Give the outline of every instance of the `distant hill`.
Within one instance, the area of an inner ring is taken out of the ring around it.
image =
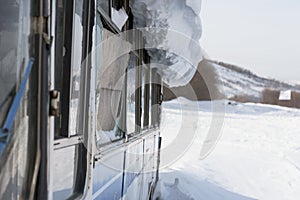
[[[170,88],[166,85],[164,88],[164,100],[166,101],[171,100],[177,97],[182,96],[192,100],[205,100],[228,99],[243,102],[268,103],[264,99],[264,91],[266,90],[274,92],[273,97],[277,99],[273,99],[272,104],[277,104],[278,99],[281,91],[290,90],[294,92],[293,96],[297,96],[296,93],[300,93],[300,86],[296,83],[288,83],[278,80],[261,77],[248,70],[238,66],[222,62],[205,59],[198,64],[198,71],[188,85],[174,88]]]
[[[224,89],[224,93],[227,98],[231,98],[237,95],[246,95],[251,96],[257,98],[261,98],[261,93],[264,89],[283,90],[291,90],[300,91],[300,85],[287,83],[282,81],[261,77],[246,69],[244,69],[235,65],[229,64],[223,62],[213,61],[210,60],[209,62],[214,64],[215,69],[218,75],[220,81]]]

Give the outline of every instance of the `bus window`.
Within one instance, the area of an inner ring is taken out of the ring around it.
[[[53,194],[54,199],[66,199],[72,194],[73,190],[74,178],[75,162],[76,161],[75,156],[75,146],[71,146],[66,148],[55,150],[53,155],[56,159],[53,164],[53,181]],[[62,161],[64,162],[59,162]]]
[[[5,1],[1,0],[0,3],[0,127],[2,128],[7,117],[7,115],[17,91],[19,90],[21,81],[24,77],[25,70],[28,69],[29,53],[30,18],[30,1]],[[14,120],[13,130],[7,134],[1,135],[0,140],[0,167],[1,171],[0,186],[1,184],[0,193],[1,199],[18,199],[21,195],[24,179],[26,175],[26,164],[28,155],[28,151],[27,151],[29,138],[28,127],[28,118],[27,114],[28,102],[28,86],[26,88],[19,105],[17,114]],[[11,136],[8,141],[7,138],[8,136]]]
[[[147,54],[148,53],[144,52],[146,54],[145,56],[145,62],[143,74],[143,109],[143,129],[145,129],[149,128],[150,116],[150,102],[151,98],[150,93],[150,68],[149,64],[150,62],[150,58]]]
[[[97,2],[97,6],[98,6],[102,8],[104,12],[106,12],[109,17],[111,17],[111,11],[110,9],[114,8],[115,10],[119,10],[122,6],[122,1],[118,0],[98,0]]]
[[[127,71],[127,114],[126,118],[127,128],[127,133],[130,134],[135,132],[135,100],[136,102],[135,95],[136,94],[135,92],[136,86],[135,88],[136,76],[136,69],[135,64],[133,65],[129,65],[129,67]],[[136,56],[134,55],[131,56],[133,59],[130,60],[135,60]]]
[[[97,141],[98,145],[102,145],[121,139],[126,131],[126,128],[122,124],[123,119],[122,114],[124,111],[124,105],[122,102],[122,95],[125,95],[124,88],[125,78],[125,74],[129,59],[129,54],[131,47],[130,43],[123,40],[116,35],[106,29],[102,29],[102,41],[101,45],[102,51],[102,55],[98,55],[103,58],[101,64],[100,72],[96,73],[100,75],[97,78],[100,83],[98,88],[99,90],[99,95],[97,104],[98,108],[97,117]]]
[[[56,14],[56,29],[55,62],[55,88],[61,92],[60,117],[56,118],[55,127],[55,137],[58,139],[62,137],[69,137],[84,134],[78,132],[78,118],[80,98],[82,84],[81,77],[82,70],[86,55],[86,44],[84,32],[84,24],[85,22],[83,18],[85,14],[83,10],[84,4],[84,0],[66,1],[59,0],[57,1]]]
[[[83,47],[82,49],[83,39],[83,11],[82,13],[83,1],[81,0],[76,0],[75,3],[75,9],[73,31],[73,44],[72,48],[71,71],[71,83],[70,87],[71,91],[70,101],[69,120],[69,133],[70,135],[74,135],[78,134],[76,128],[78,128],[78,117],[77,119],[78,113],[79,104],[80,90],[81,64],[83,63],[85,58],[82,58],[83,52],[82,54]]]
[[[19,4],[9,1],[1,1],[0,6],[0,74],[0,126],[2,126],[7,113],[14,95],[19,86],[19,82],[20,82],[28,62],[29,53],[28,39],[30,27],[29,3],[24,2],[20,2]]]

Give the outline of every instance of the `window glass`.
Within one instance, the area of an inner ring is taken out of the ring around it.
[[[28,62],[28,39],[30,28],[29,3],[21,1],[17,4],[16,2],[12,1],[1,1],[0,6],[0,74],[0,125],[2,126],[7,113],[16,90],[18,89],[19,85]]]
[[[143,74],[143,65],[141,64],[135,68],[135,85],[134,89],[135,101],[135,131],[136,133],[140,133],[142,131],[143,123],[143,113],[144,108],[143,101],[144,103],[143,94],[144,89],[143,84],[145,76],[144,78]],[[139,58],[137,59],[138,63],[137,64],[142,62],[141,58]],[[142,56],[143,55],[139,56],[142,57]]]
[[[66,199],[72,194],[74,181],[74,174],[76,158],[75,157],[75,146],[71,146],[69,147],[57,150],[54,151],[53,155],[54,159],[53,168],[53,199]]]
[[[95,52],[96,68],[96,98],[98,103],[100,96],[100,90],[101,66],[101,62],[103,58],[102,57],[102,38],[103,26],[101,20],[100,14],[97,14],[96,19],[96,39]],[[98,106],[98,105],[99,104],[95,105]]]
[[[102,10],[106,12],[107,15],[109,15],[109,0],[98,0],[97,2],[97,6],[102,8]]]
[[[135,86],[136,80],[136,70],[135,65],[131,65],[127,73],[127,133],[130,134],[135,132],[135,96],[136,84]],[[137,57],[133,56],[135,60],[135,58]]]
[[[149,120],[151,115],[150,114],[150,98],[151,100],[150,91],[150,72],[149,65],[147,64],[144,65],[143,74],[143,109],[143,129],[145,129],[149,128],[149,124],[150,120]]]
[[[128,65],[129,57],[129,52],[131,48],[131,45],[109,31],[103,28],[99,28],[98,31],[101,31],[102,39],[99,56],[103,59],[96,59],[100,62],[101,67],[97,67],[98,72],[97,73],[97,89],[98,93],[97,98],[97,144],[102,145],[121,139],[122,139],[126,130],[125,121],[124,123],[125,118],[124,114],[126,110],[124,101],[125,93],[124,87],[125,83],[125,72]]]
[[[0,127],[2,127],[16,92],[20,87],[20,83],[23,78],[25,70],[28,66],[29,54],[29,49],[30,19],[30,1],[9,1],[1,0],[0,3]],[[1,199],[16,199],[21,195],[24,178],[26,175],[26,171],[28,140],[28,128],[27,105],[28,100],[27,95],[28,91],[25,91],[21,100],[15,120],[13,132],[14,136],[14,144],[10,146],[10,151],[6,152],[6,155],[1,157],[6,161],[1,163],[0,195]],[[1,142],[4,142],[6,138],[1,138]]]
[[[70,102],[69,125],[69,129],[70,135],[76,135],[77,122],[78,110],[79,106],[80,88],[81,63],[85,61],[82,57],[83,31],[83,11],[82,13],[83,1],[81,0],[76,0],[75,5],[75,12],[73,20],[74,20],[73,29],[73,45],[72,49],[71,74],[71,80],[70,78],[71,83],[70,85],[71,91]]]
[[[142,110],[141,117],[141,129],[145,128],[144,127],[145,113],[145,74],[146,76],[145,72],[145,68],[144,64],[141,68],[142,72],[141,71],[141,76],[142,80],[141,84],[140,88],[141,86],[141,112]]]
[[[64,66],[63,68],[64,62],[64,56],[66,49],[64,46],[64,25],[65,17],[64,8],[64,4],[63,0],[57,0],[56,2],[56,6],[55,27],[55,87],[57,91],[63,92],[63,78],[64,74],[63,72]],[[61,118],[56,116],[55,121],[55,137],[58,138],[61,136],[61,130],[62,132],[61,125]],[[59,109],[59,113],[62,113],[62,108],[64,104],[63,101],[63,97],[61,92],[61,102],[62,104]]]

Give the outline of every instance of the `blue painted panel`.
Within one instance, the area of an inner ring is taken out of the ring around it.
[[[116,200],[120,199],[122,195],[121,196],[122,188],[122,183],[123,177],[121,176],[119,176],[116,180],[109,185],[110,186],[106,188],[100,193],[101,192],[93,194],[93,198],[97,200]]]
[[[109,157],[105,158],[99,162],[97,164],[93,170],[93,198],[98,199],[118,199],[121,197],[122,189],[124,161],[124,151],[120,151],[111,156],[107,156]]]
[[[149,184],[155,179],[155,160],[157,152],[157,146],[156,144],[157,136],[147,138],[143,141],[129,145],[125,152],[121,150],[120,152],[115,154],[108,158],[104,158],[94,169],[93,176],[93,199],[119,199],[122,197],[133,199],[146,198],[148,194],[148,188]]]

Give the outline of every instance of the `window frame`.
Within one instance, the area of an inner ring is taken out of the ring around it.
[[[135,88],[137,88],[135,92],[135,128],[134,132],[128,132],[127,129],[127,100],[128,102],[127,95],[128,67],[127,65],[124,83],[125,86],[122,92],[121,103],[122,105],[121,118],[122,127],[126,129],[124,136],[119,139],[109,142],[97,145],[99,151],[100,148],[104,149],[109,148],[112,146],[116,146],[121,145],[137,138],[138,137],[142,136],[152,130],[156,130],[159,126],[159,122],[160,106],[154,106],[161,103],[161,85],[153,83],[160,83],[160,77],[154,69],[150,69],[150,64],[151,60],[149,55],[144,47],[144,39],[140,31],[134,31],[135,35],[136,34],[134,39],[126,38],[130,40],[128,41],[133,41],[133,45],[136,45],[135,51],[131,52],[136,59],[135,62],[135,68],[136,72],[135,77]],[[115,34],[120,34],[121,30],[119,30],[105,10],[99,5],[97,5],[97,14],[100,15],[103,27]],[[133,28],[133,24],[129,21],[133,19],[132,15],[129,11],[129,19],[123,28],[123,31],[125,31]],[[132,37],[133,35],[129,33],[128,37]],[[144,102],[142,106],[142,101]]]

